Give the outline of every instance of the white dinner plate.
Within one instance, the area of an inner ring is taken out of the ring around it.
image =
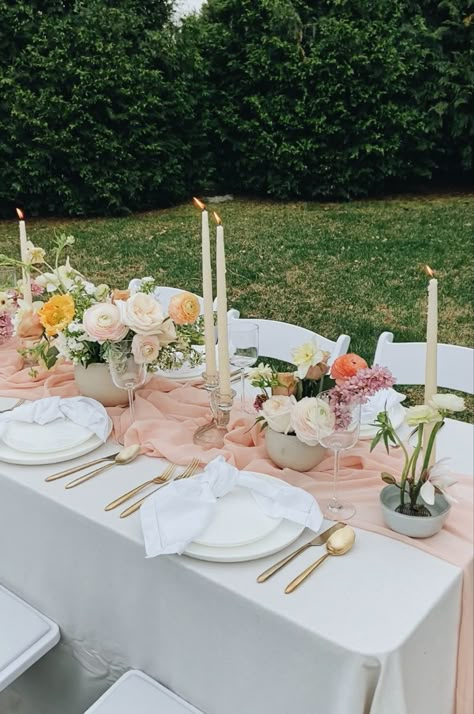
[[[192,368],[188,366],[183,366],[182,368],[174,370],[170,370],[156,369],[156,375],[169,379],[180,381],[181,380],[188,380],[200,378],[203,373],[205,369],[205,365],[202,364]]]
[[[283,519],[277,527],[269,534],[262,539],[246,545],[222,548],[223,547],[210,547],[194,543],[190,544],[183,553],[186,555],[201,560],[224,563],[241,562],[255,560],[278,552],[293,543],[301,534],[305,530],[305,526]]]
[[[401,404],[397,404],[391,411],[390,409],[389,415],[392,422],[394,428],[398,429],[404,421],[406,409]],[[373,438],[377,434],[378,429],[370,424],[361,424],[360,427],[359,438],[362,440],[368,440]]]
[[[224,548],[244,546],[264,538],[277,528],[281,522],[282,518],[272,518],[266,515],[257,504],[250,490],[246,488],[238,487],[218,500],[218,505],[213,519],[206,529],[193,543],[204,546]]]
[[[55,419],[54,421],[44,424],[13,421],[7,425],[2,438],[3,443],[14,451],[39,454],[52,454],[57,451],[62,451],[74,448],[88,441],[93,434],[90,430],[67,419]]]
[[[56,451],[49,453],[38,453],[18,451],[9,447],[0,441],[0,461],[13,464],[35,466],[59,463],[80,457],[93,451],[104,443],[94,433],[88,440],[71,448],[60,451]],[[109,425],[108,436],[112,429],[112,421],[109,419]]]
[[[14,409],[16,406],[21,404],[23,400],[22,399],[6,397],[0,397],[0,413]]]

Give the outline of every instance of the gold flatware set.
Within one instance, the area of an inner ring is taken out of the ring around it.
[[[310,547],[315,546],[326,545],[326,553],[303,571],[287,585],[284,592],[288,594],[294,591],[305,580],[331,555],[336,556],[346,554],[352,547],[355,540],[355,531],[350,527],[343,523],[336,523],[335,525],[294,551],[259,575],[257,579],[258,584],[264,582],[299,555]]]

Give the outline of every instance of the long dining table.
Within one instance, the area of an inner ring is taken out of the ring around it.
[[[120,520],[115,512],[104,512],[104,505],[136,483],[159,474],[167,460],[140,456],[135,462],[112,470],[75,489],[66,490],[62,481],[46,484],[44,478],[58,468],[52,465],[29,467],[0,463],[0,582],[57,622],[61,630],[61,643],[0,695],[0,714],[80,714],[129,667],[143,670],[207,714],[451,714],[454,710],[458,633],[461,614],[462,569],[410,545],[361,528],[356,528],[356,544],[349,556],[330,561],[292,595],[283,594],[285,585],[322,552],[313,547],[265,583],[257,584],[257,575],[313,535],[308,531],[281,554],[243,563],[212,563],[175,555],[146,559],[138,514]],[[438,456],[452,455],[456,472],[472,474],[473,426],[449,420],[439,436]],[[93,454],[95,458],[118,450],[111,439]],[[67,464],[87,462],[88,455]]]

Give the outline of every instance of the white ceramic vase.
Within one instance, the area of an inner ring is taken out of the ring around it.
[[[426,506],[432,515],[430,516],[414,516],[398,513],[396,510],[400,503],[400,489],[394,485],[388,485],[380,492],[380,500],[385,524],[391,529],[401,534],[416,538],[427,538],[439,532],[443,526],[448,516],[451,507],[447,500],[440,494],[435,494],[435,502],[433,506]]]
[[[109,370],[108,365],[104,363],[94,363],[86,367],[79,365],[74,365],[74,373],[77,386],[82,396],[90,397],[96,400],[106,407],[119,406],[124,406],[128,404],[128,398],[127,391],[119,388],[114,385]]]
[[[300,441],[295,435],[286,435],[273,430],[266,426],[265,433],[266,448],[269,457],[275,464],[281,468],[289,468],[296,471],[304,472],[313,468],[321,462],[326,456],[326,449],[320,445],[313,446],[309,446]]]

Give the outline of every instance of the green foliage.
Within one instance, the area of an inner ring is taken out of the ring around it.
[[[188,103],[173,31],[167,23],[171,4],[168,0],[105,2],[98,0],[38,3],[27,0],[13,4],[0,0],[1,43],[4,51],[0,65],[0,173],[0,209],[9,216],[16,202],[25,205],[29,211],[74,214],[121,212],[169,203],[185,194],[189,146],[187,138]]]

